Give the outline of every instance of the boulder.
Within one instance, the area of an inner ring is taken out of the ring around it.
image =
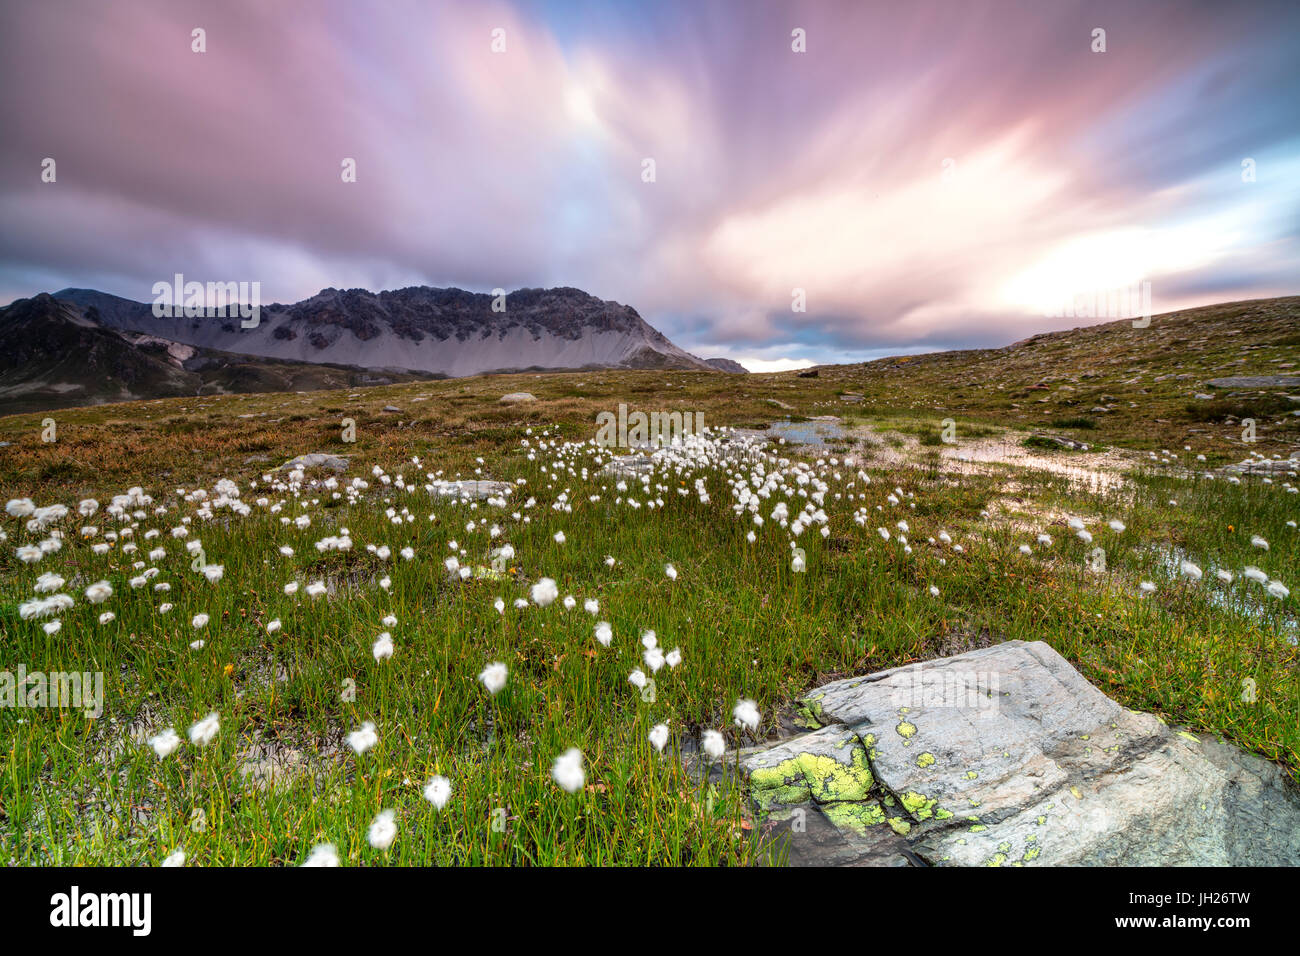
[[[1150,714],[1127,710],[1094,687],[1046,643],[1012,641],[961,655],[825,684],[802,699],[803,722],[814,731],[739,755],[763,829],[788,841],[790,862],[820,865],[1066,865],[1199,866],[1300,864],[1300,790],[1277,765],[1207,736],[1172,729]]]
[[[530,393],[526,392],[518,392],[505,394],[500,398],[499,403],[504,404],[513,404],[534,402],[537,401],[536,397]]]
[[[280,466],[279,471],[291,471],[299,468],[305,470],[316,467],[324,468],[339,472],[346,471],[351,463],[347,457],[333,455],[325,453],[310,453],[297,456]]]

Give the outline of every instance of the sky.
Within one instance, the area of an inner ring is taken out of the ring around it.
[[[656,0],[644,3],[237,0],[45,0],[0,8],[0,301],[82,286],[150,302],[156,281],[260,281],[263,302],[301,300],[327,287],[381,290],[420,284],[474,289],[570,286],[629,305],[679,345],[703,357],[732,357],[756,371],[942,349],[1005,345],[1038,332],[1096,321],[1058,312],[1077,297],[1148,286],[1154,313],[1213,302],[1300,293],[1300,3],[1090,2]]]

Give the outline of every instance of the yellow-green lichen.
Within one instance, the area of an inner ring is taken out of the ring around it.
[[[896,732],[905,739],[909,739],[916,734],[917,730],[915,725],[903,719],[896,727]]]
[[[770,768],[758,768],[750,772],[750,781],[755,801],[764,809],[779,803],[796,803],[811,799],[819,803],[864,800],[874,783],[865,752],[860,746],[854,746],[847,764],[825,754],[801,753]]]
[[[828,804],[822,807],[822,811],[829,821],[839,829],[853,832],[860,836],[865,835],[868,828],[886,823],[884,812],[878,804],[873,801],[841,802]]]
[[[932,766],[937,761],[933,754],[929,752],[926,752],[919,755],[916,761],[918,767],[923,768]]]

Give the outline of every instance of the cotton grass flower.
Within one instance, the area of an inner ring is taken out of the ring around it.
[[[1108,522],[1108,525],[1111,530],[1117,533],[1123,533],[1126,529],[1126,525],[1121,521],[1116,519]]]
[[[44,572],[38,578],[36,583],[32,589],[37,593],[50,593],[58,590],[65,584],[65,579],[61,576],[53,572]]]
[[[282,622],[277,618],[269,622],[266,626],[266,630],[268,634],[273,634],[281,630]]]
[[[102,603],[112,596],[113,590],[110,584],[106,581],[101,580],[87,587],[84,593],[86,598],[90,603],[95,604]]]
[[[1196,565],[1189,561],[1184,560],[1180,562],[1180,572],[1195,581],[1200,581],[1203,575],[1202,570]]]
[[[220,728],[218,714],[214,711],[190,727],[188,733],[191,743],[199,747],[204,747],[215,738]]]
[[[640,689],[645,689],[647,682],[647,677],[639,668],[632,671],[628,678],[629,683]]]
[[[432,778],[427,782],[423,790],[423,797],[438,810],[442,810],[448,802],[452,794],[452,787],[448,778],[439,775]]]
[[[575,793],[585,785],[585,775],[582,752],[577,748],[570,748],[556,758],[552,768],[552,778],[559,787],[568,793]]]
[[[602,621],[595,624],[594,633],[595,638],[602,646],[609,647],[612,641],[613,634],[611,625],[607,621]]]
[[[376,661],[379,661],[391,658],[394,652],[394,647],[390,632],[382,632],[378,637],[372,647],[372,653]]]
[[[378,743],[378,737],[374,723],[367,721],[358,730],[348,734],[346,739],[349,747],[359,754],[364,753],[373,747]]]
[[[594,616],[599,612],[599,602],[595,599],[585,599],[583,607],[586,612]]]
[[[156,735],[149,738],[147,743],[154,751],[158,759],[162,760],[174,753],[181,745],[182,740],[172,727],[168,727]]]
[[[395,812],[391,810],[382,810],[375,817],[369,827],[367,835],[368,842],[372,848],[386,851],[390,848],[397,834],[397,827],[395,821]]]
[[[305,860],[301,865],[305,867],[339,867],[341,862],[334,844],[323,843],[314,846]]]
[[[1288,588],[1279,581],[1273,580],[1268,583],[1266,589],[1269,594],[1278,599],[1286,599],[1290,593]]]
[[[1266,551],[1269,551],[1269,544],[1267,540],[1258,535],[1255,535],[1250,538],[1250,543],[1252,547]]]
[[[669,729],[666,724],[661,723],[654,726],[648,734],[647,738],[656,751],[662,752],[669,739]]]
[[[530,591],[531,600],[539,607],[546,607],[555,601],[558,596],[558,589],[554,580],[547,577],[543,577],[533,585]]]
[[[183,867],[186,861],[186,855],[183,849],[179,848],[164,859],[160,866],[164,868],[174,868]]]
[[[725,751],[725,742],[721,733],[715,730],[704,730],[701,736],[701,747],[704,753],[712,760],[718,760]]]
[[[757,731],[761,717],[755,701],[748,699],[739,699],[733,709],[733,718],[735,726],[752,731]]]
[[[196,629],[205,627],[209,621],[209,615],[205,613],[198,613],[192,619],[192,626]]]
[[[484,686],[493,697],[505,686],[508,675],[508,670],[506,664],[499,662],[492,662],[478,675],[478,679]]]
[[[674,566],[670,563],[665,566],[665,575],[670,581],[674,581],[678,578],[678,573]]]

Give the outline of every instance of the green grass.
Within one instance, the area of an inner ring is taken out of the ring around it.
[[[192,861],[210,864],[291,864],[318,842],[335,842],[346,862],[377,864],[750,864],[769,855],[749,825],[742,792],[702,782],[674,755],[653,753],[645,737],[653,723],[669,722],[673,751],[690,750],[701,728],[724,729],[730,746],[751,742],[731,728],[730,707],[742,696],[758,700],[768,736],[799,693],[832,675],[869,672],[989,639],[1047,640],[1126,705],[1215,732],[1297,770],[1297,650],[1278,636],[1295,601],[1260,600],[1246,581],[1225,590],[1242,601],[1238,611],[1164,571],[1152,548],[1173,546],[1210,566],[1257,563],[1282,580],[1297,580],[1293,497],[1260,483],[1236,487],[1143,475],[1126,496],[1075,495],[1059,479],[1027,478],[1021,500],[1126,522],[1124,535],[1101,529],[1091,547],[1054,528],[1057,544],[1026,559],[1015,546],[1033,537],[979,514],[999,499],[998,477],[881,473],[865,488],[843,466],[825,468],[830,537],[804,532],[808,571],[791,572],[787,535],[769,521],[751,546],[717,469],[655,476],[664,509],[630,508],[584,453],[568,456],[562,481],[527,459],[516,439],[484,461],[492,476],[526,480],[507,509],[432,502],[422,489],[403,493],[374,479],[356,504],[300,508],[289,495],[282,515],[311,514],[311,527],[284,526],[268,509],[192,523],[209,562],[224,564],[226,576],[214,585],[197,573],[169,529],[194,508],[163,494],[171,513],[138,521],[137,538],[156,526],[169,556],[158,564],[170,593],[129,587],[131,554],[93,555],[77,534],[79,524],[113,525],[104,514],[64,522],[68,546],[34,566],[20,565],[9,546],[0,561],[8,655],[33,670],[102,670],[108,683],[105,714],[91,721],[68,711],[0,710],[1,856],[19,863],[150,863],[183,846]],[[53,639],[13,613],[41,570],[67,575],[78,601]],[[452,538],[466,549],[465,564],[487,565],[490,538],[467,522],[498,523],[518,554],[509,580],[453,580],[441,565]],[[215,743],[158,760],[130,729],[185,728],[214,709],[223,727]],[[679,668],[659,672],[653,702],[627,683],[647,627],[685,657]],[[258,745],[293,754],[296,762],[275,787],[260,787],[240,774]],[[549,779],[551,761],[571,745],[585,754],[588,789],[565,795]],[[579,600],[576,609],[510,606],[542,575]],[[399,838],[387,853],[366,845],[366,826],[385,807],[398,810]],[[435,772],[453,780],[453,802],[440,813],[422,800],[420,787]],[[874,528],[906,516],[916,553],[880,541]],[[378,725],[381,743],[358,757],[342,741],[366,719]],[[475,677],[493,659],[512,672],[505,691],[490,699]],[[595,643],[585,598],[596,598],[616,637],[608,650]],[[329,582],[339,590],[316,600],[282,593],[290,580]],[[102,607],[79,599],[86,582],[110,580],[116,595]],[[347,526],[354,550],[320,554],[314,542]],[[387,628],[398,647],[393,659],[376,663],[370,645]],[[963,556],[924,543],[943,528],[965,543]],[[915,493],[915,509],[884,503],[895,484]],[[1107,549],[1107,575],[1085,570],[1093,545]],[[409,508],[416,521],[394,526],[385,509]],[[34,538],[6,516],[11,545]],[[1249,547],[1251,533],[1276,542],[1267,556]],[[1161,583],[1155,597],[1137,597],[1139,578]],[[366,543],[393,548],[388,562],[364,550]],[[1241,700],[1247,677],[1259,688],[1254,703]],[[856,506],[870,509],[865,528],[850,519]],[[201,610],[212,620],[197,633],[189,620]],[[703,505],[693,490],[704,479],[712,500]],[[118,614],[108,626],[95,622],[103,607]],[[551,507],[566,490],[571,514]],[[284,630],[268,636],[264,624],[275,617]]]

